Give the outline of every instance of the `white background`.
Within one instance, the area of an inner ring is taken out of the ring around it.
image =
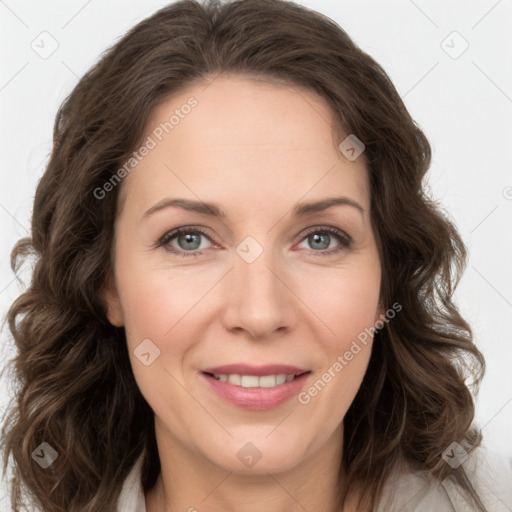
[[[434,195],[454,219],[471,253],[468,266],[457,293],[458,304],[474,329],[476,341],[487,360],[487,370],[477,402],[477,421],[483,429],[485,443],[497,452],[512,456],[512,343],[511,329],[512,309],[512,172],[510,150],[512,143],[512,0],[481,0],[476,2],[429,0],[360,1],[301,1],[338,22],[358,44],[381,64],[390,76],[414,118],[430,140],[433,148],[433,160],[429,181]],[[11,342],[4,318],[8,307],[22,289],[9,268],[9,252],[17,239],[28,234],[34,192],[49,156],[54,118],[59,105],[103,51],[112,45],[133,25],[169,2],[164,1],[106,0],[38,1],[0,0],[0,97],[1,115],[0,150],[1,158],[0,215],[1,237],[0,266],[0,312],[2,320],[0,367],[13,355]],[[57,50],[45,60],[30,47],[41,40],[43,30],[58,42]],[[0,382],[0,402],[5,405],[9,398],[8,382]],[[8,509],[7,502],[0,488],[0,511]],[[465,44],[469,44],[467,50],[458,57]]]

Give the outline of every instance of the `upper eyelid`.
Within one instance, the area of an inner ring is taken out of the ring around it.
[[[346,231],[336,227],[332,226],[322,225],[314,226],[308,228],[302,232],[304,237],[311,233],[324,231],[330,234],[332,234],[347,238],[348,240],[352,242],[352,238]]]
[[[213,237],[209,233],[210,230],[207,228],[196,226],[186,226],[182,227],[175,228],[166,232],[159,240],[159,242],[165,242],[165,240],[169,240],[182,232],[186,233],[193,232],[191,233],[197,232],[204,236],[208,237],[213,242]]]

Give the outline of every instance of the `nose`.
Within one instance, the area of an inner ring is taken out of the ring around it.
[[[269,249],[264,251],[255,261],[249,262],[235,254],[234,266],[224,285],[224,325],[230,332],[246,332],[251,338],[261,340],[270,338],[278,333],[282,334],[292,329],[296,321],[297,309],[296,299],[286,282],[286,273],[279,263],[278,258],[273,257],[273,251]]]

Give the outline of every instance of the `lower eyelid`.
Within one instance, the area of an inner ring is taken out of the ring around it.
[[[345,239],[340,238],[338,244],[334,247],[316,250],[309,248],[298,248],[306,252],[306,254],[314,256],[327,256],[336,254],[340,252],[345,251],[349,249],[351,245],[349,242],[344,240]]]

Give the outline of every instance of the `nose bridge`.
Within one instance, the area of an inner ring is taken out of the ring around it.
[[[279,274],[279,261],[271,247],[265,247],[252,237],[248,237],[237,246],[230,286],[232,290],[229,294],[229,309],[228,322],[231,328],[241,328],[250,332],[254,338],[269,335],[275,330],[289,325],[291,320],[290,313],[290,294],[281,281],[275,274]]]

